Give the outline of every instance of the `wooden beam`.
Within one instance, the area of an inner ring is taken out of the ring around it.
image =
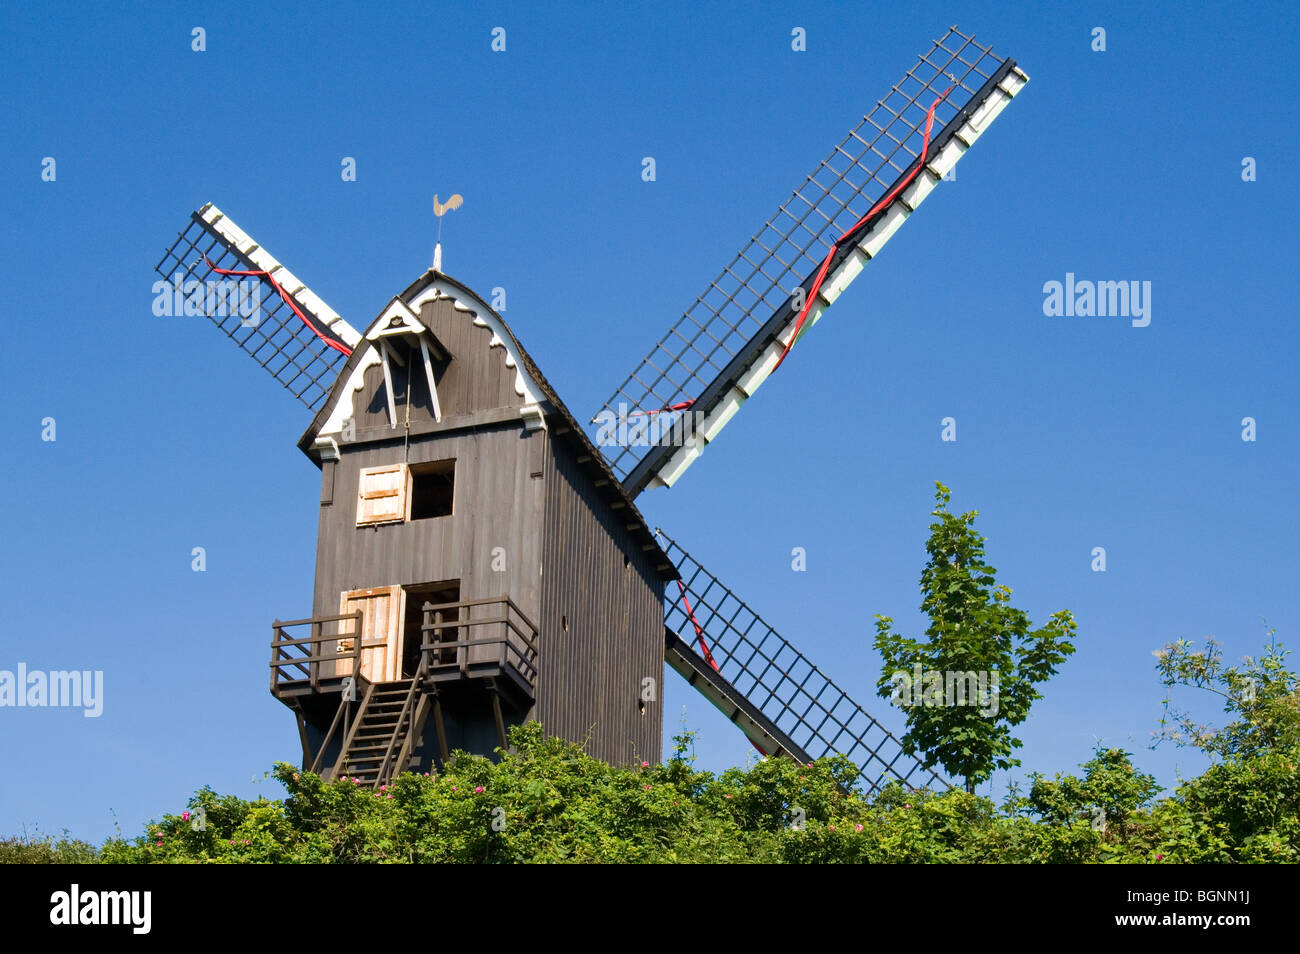
[[[437,422],[441,422],[441,413],[439,400],[436,388],[436,384],[429,350],[425,335],[421,334],[419,340],[426,375],[428,384],[434,417]]]
[[[390,355],[390,350],[385,342],[381,339],[379,343],[380,347],[381,361],[386,390],[388,414],[390,421],[390,429],[395,429],[397,424],[395,402],[395,395],[389,361]]]
[[[450,758],[439,691],[435,688],[432,692],[435,724],[440,753],[441,767],[445,772],[446,765]]]
[[[500,693],[494,677],[488,680],[491,691],[494,715],[499,737],[500,744],[503,749],[507,747],[507,740],[500,700]]]
[[[311,759],[308,740],[306,730],[306,721],[304,715],[301,710],[300,706],[295,706],[295,714],[303,755],[302,767],[306,770],[311,763]]]

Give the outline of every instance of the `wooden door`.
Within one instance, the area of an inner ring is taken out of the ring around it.
[[[362,613],[360,667],[362,676],[371,682],[385,682],[399,679],[403,647],[403,589],[399,586],[389,586],[342,592],[340,602],[340,614]],[[341,669],[350,669],[350,660],[340,664]]]

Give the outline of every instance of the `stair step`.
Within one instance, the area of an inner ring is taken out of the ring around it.
[[[409,706],[414,680],[408,679],[373,685],[340,763],[339,774],[357,779],[363,784],[374,787],[382,776],[409,770],[415,759],[422,740],[409,739],[419,707]],[[405,764],[397,764],[397,756],[408,742],[413,746]]]

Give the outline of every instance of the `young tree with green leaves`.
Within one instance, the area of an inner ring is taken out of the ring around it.
[[[1191,641],[1183,639],[1170,643],[1155,652],[1163,685],[1201,688],[1223,699],[1224,712],[1237,718],[1221,729],[1197,722],[1184,711],[1171,707],[1171,698],[1164,699],[1165,712],[1160,721],[1158,739],[1198,748],[1213,758],[1252,757],[1300,745],[1300,682],[1284,663],[1289,652],[1275,640],[1275,630],[1268,629],[1269,642],[1262,657],[1244,657],[1241,667],[1225,667],[1220,643],[1207,638],[1205,650],[1195,650]]]
[[[924,642],[894,633],[892,618],[877,614],[875,646],[885,663],[878,687],[880,696],[898,701],[902,692],[908,727],[901,741],[907,754],[922,752],[926,768],[939,763],[951,775],[964,777],[968,793],[995,771],[1020,765],[1010,754],[1022,744],[1009,730],[1025,720],[1034,701],[1042,697],[1035,686],[1050,677],[1075,647],[1072,641],[1077,625],[1068,609],[1054,613],[1044,627],[1031,631],[1028,615],[1010,605],[1011,588],[996,583],[995,569],[985,563],[985,539],[972,528],[978,511],[957,515],[949,512],[950,490],[938,482],[928,547],[929,559],[921,575],[922,609],[931,619]],[[954,693],[978,674],[986,674],[981,697],[972,704],[968,694]]]

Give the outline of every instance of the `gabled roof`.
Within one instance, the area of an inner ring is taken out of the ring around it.
[[[344,364],[325,401],[298,442],[299,448],[319,466],[322,459],[322,445],[337,440],[342,428],[342,420],[351,415],[351,401],[356,389],[360,387],[366,368],[378,362],[378,347],[374,335],[396,320],[419,323],[420,305],[435,298],[450,299],[453,306],[466,314],[466,319],[493,331],[492,345],[504,348],[506,366],[515,369],[515,390],[522,400],[521,417],[530,429],[546,424],[553,438],[569,443],[581,468],[589,475],[607,505],[616,512],[643,551],[650,552],[662,579],[678,579],[678,572],[597,446],[592,442],[503,319],[479,295],[460,282],[431,268],[393,299],[367,327],[353,353]]]

